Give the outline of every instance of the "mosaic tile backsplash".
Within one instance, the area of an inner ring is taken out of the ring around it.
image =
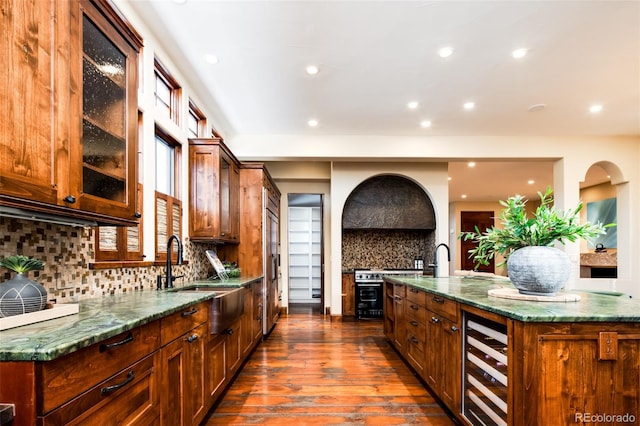
[[[342,244],[342,270],[348,270],[359,268],[389,268],[410,269],[414,267],[414,257],[423,256],[425,266],[432,261],[435,244],[435,236],[433,231],[370,230],[344,230]]]
[[[28,277],[44,285],[47,290],[49,299],[55,299],[58,303],[73,302],[82,299],[126,292],[156,289],[156,276],[165,273],[165,266],[159,266],[89,270],[89,264],[94,261],[94,229],[68,226],[0,217],[0,257],[19,254],[41,259],[45,264],[44,270],[28,272]],[[187,238],[183,242],[183,257],[189,264],[173,267],[174,275],[185,275],[176,281],[176,285],[188,281],[206,278],[214,273],[205,255],[205,249],[215,249],[215,246],[192,243]],[[0,282],[10,279],[13,273],[5,269],[0,269]]]

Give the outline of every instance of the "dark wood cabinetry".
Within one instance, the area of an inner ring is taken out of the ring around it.
[[[189,207],[189,234],[192,241],[212,241],[237,243],[239,239],[239,186],[240,182],[238,161],[220,139],[211,138],[209,139],[190,139],[189,144],[189,166],[190,170]]]
[[[355,316],[355,277],[353,272],[349,273],[342,273],[342,316]]]
[[[7,206],[114,224],[132,224],[136,223],[137,73],[137,56],[142,41],[106,0],[75,0],[66,2],[10,1],[2,19],[12,42],[4,43],[7,49],[2,57],[11,61],[0,83],[4,113],[0,117],[0,203]]]

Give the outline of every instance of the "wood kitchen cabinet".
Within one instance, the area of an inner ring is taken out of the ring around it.
[[[142,41],[106,0],[77,0],[61,2],[23,1],[11,0],[2,16],[2,25],[10,39],[2,56],[11,62],[0,80],[0,87],[4,113],[0,115],[0,205],[108,223],[132,225],[136,223],[137,75],[137,57]]]
[[[280,239],[279,216],[280,193],[264,164],[260,163],[241,163],[240,168],[240,232],[239,245],[225,245],[218,248],[218,256],[229,260],[236,259],[244,276],[262,276],[264,280],[263,285],[263,323],[262,330],[265,335],[270,332],[278,320],[280,313],[279,263],[279,251]]]
[[[161,425],[178,425],[197,424],[204,418],[210,397],[207,380],[205,373],[207,366],[206,359],[207,349],[209,302],[203,302],[161,319],[161,341],[163,346],[160,351],[161,361],[160,401],[161,405]]]
[[[239,225],[239,187],[240,181],[238,160],[224,144],[221,139],[211,138],[207,139],[189,139],[189,167],[190,171],[189,186],[189,234],[192,241],[212,241],[232,243],[238,243],[240,230]]]
[[[355,316],[355,276],[353,272],[349,273],[342,273],[342,316]]]
[[[454,412],[459,411],[460,401],[461,366],[461,329],[458,304],[450,299],[429,294],[426,298],[427,305],[426,318],[426,352],[424,375],[425,380],[443,402]]]
[[[426,294],[414,288],[406,287],[406,302],[404,311],[405,315],[406,349],[406,357],[417,373],[424,377],[425,375],[425,368],[426,340],[427,336],[426,329],[426,319],[427,315],[426,306]]]

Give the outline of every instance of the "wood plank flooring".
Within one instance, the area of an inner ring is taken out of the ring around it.
[[[281,318],[270,336],[258,346],[217,406],[209,414],[203,425],[227,424],[242,425],[256,424],[265,425],[287,424],[306,425],[341,425],[350,424],[373,425],[454,425],[452,421],[391,347],[383,335],[381,321],[330,322],[329,317],[304,311]]]

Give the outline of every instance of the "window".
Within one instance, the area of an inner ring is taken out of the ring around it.
[[[180,101],[181,89],[178,83],[159,60],[156,57],[155,62],[155,90],[156,106],[159,112],[163,113],[168,118],[177,124],[180,122],[180,113],[179,109]]]
[[[188,138],[196,138],[204,136],[206,127],[206,118],[204,115],[191,99],[189,102],[189,111],[187,127],[188,127]]]
[[[181,238],[182,208],[179,191],[179,186],[181,147],[179,143],[160,128],[156,127],[156,156],[155,161],[156,177],[155,200],[155,242],[155,261],[167,261],[167,241],[171,235],[176,234]],[[175,244],[172,257],[177,256],[177,248]]]

